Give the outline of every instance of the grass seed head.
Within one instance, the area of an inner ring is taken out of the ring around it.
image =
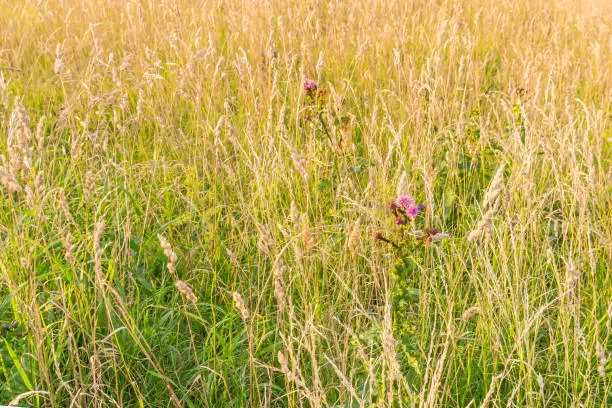
[[[167,267],[169,272],[172,276],[176,276],[176,263],[178,260],[176,253],[172,249],[171,245],[165,237],[158,233],[158,239],[162,248],[164,253],[168,259]]]
[[[240,313],[242,317],[242,319],[246,321],[247,320],[249,316],[249,312],[246,306],[245,302],[243,298],[238,292],[234,292],[233,294],[233,298],[234,304],[236,308]]]
[[[185,282],[181,280],[177,280],[175,284],[175,285],[181,294],[190,301],[194,304],[196,304],[198,300],[194,293],[194,292],[190,286]]]
[[[358,254],[360,242],[361,232],[360,234],[359,222],[356,222],[352,230],[349,235],[348,242],[348,246],[352,259],[355,260]]]

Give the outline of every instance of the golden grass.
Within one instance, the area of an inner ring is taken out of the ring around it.
[[[569,406],[600,407],[612,405],[612,264],[612,6],[606,1],[363,0],[347,1],[48,0],[0,1],[0,305],[0,402],[44,406],[304,406],[308,407]],[[423,214],[403,227],[395,225],[386,205],[399,194],[409,194],[425,205]],[[327,94],[314,102],[302,86],[309,77]],[[399,255],[391,246],[371,238],[376,231],[408,250]],[[427,243],[429,227],[442,233]]]

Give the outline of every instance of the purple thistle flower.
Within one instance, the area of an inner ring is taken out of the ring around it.
[[[395,224],[399,225],[403,225],[407,223],[408,222],[404,219],[400,217],[397,217],[395,220]]]
[[[374,239],[377,240],[385,240],[385,239],[382,233],[378,232],[377,231],[374,235]]]
[[[318,86],[316,82],[312,80],[308,79],[305,79],[303,86],[306,93],[310,95],[312,93],[318,89]]]
[[[423,209],[422,206],[410,205],[406,210],[406,215],[412,217],[416,217],[422,210]]]
[[[398,206],[406,210],[415,204],[415,202],[413,198],[407,195],[399,195],[395,201],[394,203]]]

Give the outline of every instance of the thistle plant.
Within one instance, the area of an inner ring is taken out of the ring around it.
[[[301,122],[302,128],[314,133],[314,139],[326,142],[329,148],[324,149],[332,152],[331,164],[335,170],[332,180],[320,180],[319,189],[323,189],[329,185],[334,186],[338,185],[341,179],[349,175],[353,176],[353,180],[359,185],[359,181],[355,174],[361,172],[368,163],[356,153],[355,147],[352,143],[351,114],[345,111],[344,98],[339,98],[341,103],[334,103],[328,90],[311,79],[305,79],[303,83],[303,91],[305,95],[305,104],[302,109]]]
[[[385,237],[382,233],[378,232],[375,235],[375,239],[386,243],[395,249],[401,252],[411,249],[415,246],[430,245],[435,242],[440,241],[448,237],[448,234],[442,233],[434,228],[424,228],[423,230],[415,229],[418,225],[417,221],[418,217],[426,207],[422,204],[417,204],[411,196],[402,194],[389,204],[390,211],[394,218],[394,223],[401,228],[397,234],[397,242],[391,239]]]
[[[374,233],[375,240],[385,245],[391,251],[395,258],[395,263],[392,275],[391,292],[392,303],[391,312],[393,323],[393,335],[397,340],[403,374],[418,384],[420,374],[423,370],[422,364],[419,359],[420,352],[416,335],[419,315],[418,305],[419,289],[419,272],[426,261],[427,254],[435,243],[448,238],[448,234],[439,232],[436,228],[423,226],[425,223],[420,216],[425,208],[424,204],[418,204],[414,198],[405,194],[401,194],[389,204],[389,211],[394,219],[395,230],[389,238],[380,232]]]

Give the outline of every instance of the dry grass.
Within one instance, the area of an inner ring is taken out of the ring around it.
[[[0,402],[37,406],[333,407],[544,406],[602,407],[612,404],[612,216],[612,7],[604,0],[431,1],[415,0],[298,1],[98,0],[0,1],[0,325]],[[399,193],[411,194],[426,206],[423,215],[405,228],[430,227],[449,234],[450,238],[417,249],[398,262],[391,248],[369,238],[377,231],[394,240],[403,239],[386,206]],[[321,110],[312,115],[312,102],[302,86],[307,77],[327,92]]]

